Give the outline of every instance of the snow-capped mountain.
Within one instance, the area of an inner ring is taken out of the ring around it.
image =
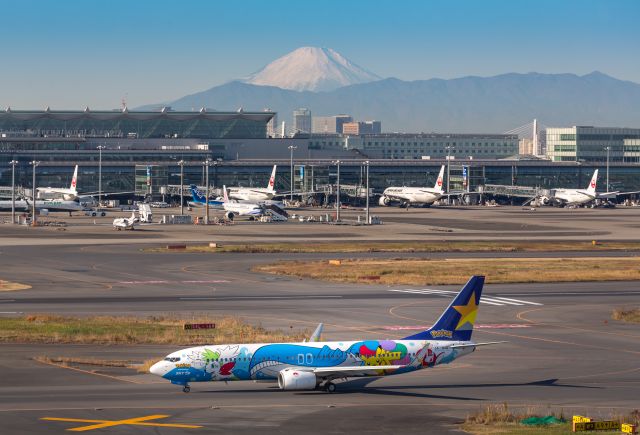
[[[353,63],[335,51],[329,48],[309,47],[301,47],[275,60],[257,72],[242,80],[246,83],[262,86],[273,86],[285,89],[300,91],[331,91],[344,86],[365,83],[382,79],[378,76]]]

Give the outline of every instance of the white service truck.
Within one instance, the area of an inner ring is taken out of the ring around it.
[[[139,214],[139,218],[140,222],[145,223],[151,223],[153,218],[151,208],[149,204],[143,203],[144,204],[139,204],[138,208]]]

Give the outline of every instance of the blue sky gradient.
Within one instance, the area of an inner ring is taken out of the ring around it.
[[[580,75],[598,70],[621,79],[640,82],[640,38],[637,28],[640,17],[640,1],[634,0],[488,0],[396,1],[278,0],[208,1],[116,0],[1,0],[3,24],[0,28],[2,61],[0,65],[0,105],[21,108],[79,109],[88,106],[97,109],[116,108],[125,95],[130,107],[174,99],[250,74],[276,58],[301,46],[319,46],[333,48],[357,64],[383,77],[395,77],[405,80],[460,77],[470,75],[487,76],[510,72],[576,73]]]

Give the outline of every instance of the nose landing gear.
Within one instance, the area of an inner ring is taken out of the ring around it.
[[[185,393],[189,393],[190,391],[190,386],[188,385],[184,385],[182,391]]]

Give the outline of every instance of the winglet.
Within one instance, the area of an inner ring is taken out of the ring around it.
[[[403,338],[403,340],[437,340],[460,341],[470,341],[479,305],[485,277],[483,276],[472,276],[467,283],[456,296],[451,303],[432,327],[419,333]]]
[[[313,333],[311,335],[309,339],[309,342],[316,342],[320,341],[321,335],[323,331],[323,323],[319,323],[317,327]]]

